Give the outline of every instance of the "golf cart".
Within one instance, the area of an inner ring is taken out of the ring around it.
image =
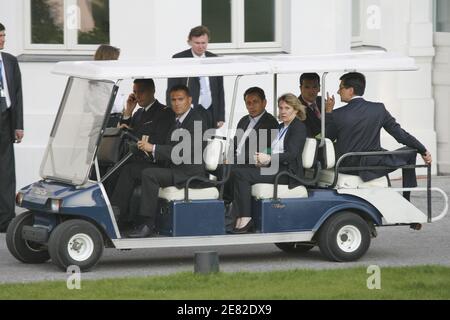
[[[170,187],[159,190],[160,212],[157,221],[159,236],[133,240],[122,235],[103,183],[128,160],[129,154],[115,165],[106,175],[100,176],[98,168],[97,153],[114,100],[122,80],[144,78],[162,79],[179,77],[228,76],[235,78],[234,91],[228,122],[230,130],[233,123],[240,78],[248,76],[268,75],[273,77],[276,97],[278,75],[311,72],[322,72],[322,89],[325,93],[325,80],[328,73],[355,70],[362,72],[379,71],[417,71],[413,59],[386,53],[356,53],[305,57],[282,56],[266,57],[236,56],[202,59],[178,59],[132,62],[128,61],[92,62],[63,62],[56,65],[53,73],[70,77],[52,129],[40,171],[41,180],[19,190],[16,199],[17,205],[28,210],[15,218],[9,226],[6,237],[8,249],[15,258],[24,263],[43,263],[50,260],[65,271],[68,266],[77,265],[83,272],[93,267],[101,257],[104,248],[127,249],[243,245],[270,243],[289,253],[303,253],[318,245],[323,255],[331,261],[354,261],[363,256],[370,246],[371,238],[376,236],[376,226],[407,225],[417,229],[421,224],[434,222],[443,218],[448,212],[448,198],[442,190],[431,187],[431,172],[428,166],[428,187],[411,190],[427,192],[428,206],[425,214],[401,196],[402,189],[389,187],[386,179],[364,182],[358,176],[342,173],[347,169],[339,167],[342,159],[351,156],[370,156],[371,153],[357,153],[344,155],[336,161],[333,143],[327,139],[307,139],[303,152],[303,165],[310,177],[300,181],[302,185],[292,189],[277,183],[280,177],[290,173],[281,171],[274,184],[257,184],[252,187],[253,202],[251,215],[255,218],[256,232],[244,234],[225,234],[225,205],[222,197],[223,181],[209,180],[210,185],[202,189],[189,188],[192,181],[188,181],[185,189]],[[224,139],[210,139],[204,153],[204,160],[208,171],[213,172],[226,156],[231,136]],[[431,190],[441,193],[445,201],[445,207],[440,214],[433,216],[431,208]],[[92,168],[97,172],[97,181],[89,179]],[[324,118],[321,132],[325,132]]]

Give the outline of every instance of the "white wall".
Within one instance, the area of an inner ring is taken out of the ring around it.
[[[433,76],[434,94],[436,102],[436,123],[438,151],[438,168],[441,173],[450,174],[450,131],[449,127],[450,121],[450,67],[450,33],[436,33],[434,39],[436,47],[436,56],[434,62],[434,72]]]
[[[367,20],[361,19],[365,44],[381,46],[390,51],[408,54],[416,58],[421,71],[404,74],[368,74],[367,99],[383,101],[400,123],[428,147],[436,158],[436,135],[434,123],[434,110],[433,89],[431,85],[431,63],[434,52],[432,41],[431,16],[431,0],[362,0],[363,10],[374,4],[380,11],[380,22],[377,28],[368,28]],[[111,44],[121,48],[121,59],[166,58],[188,47],[186,42],[188,33],[191,28],[201,23],[201,0],[182,1],[178,0],[110,0]],[[351,39],[351,0],[283,0],[283,23],[282,50],[297,55],[350,51]],[[21,187],[37,179],[41,159],[66,81],[64,77],[51,75],[52,63],[21,63],[23,76],[25,123],[25,141],[16,147],[17,185]],[[24,53],[23,1],[0,0],[0,21],[7,26],[7,51],[17,55]],[[234,124],[245,112],[242,95],[247,87],[258,85],[266,91],[269,102],[268,110],[272,112],[275,96],[287,92],[298,94],[298,75],[280,77],[278,93],[274,94],[272,87],[272,78],[266,76],[250,77],[241,81],[237,97],[238,109],[235,115]],[[327,91],[336,95],[339,75],[333,74],[328,76]],[[225,78],[227,111],[231,103],[234,78]],[[157,98],[165,103],[166,81],[156,80]],[[384,136],[383,145],[388,148],[394,148],[398,146],[390,137]],[[438,119],[440,148],[446,142],[441,133],[444,123]],[[435,93],[442,97],[448,94],[438,84]],[[439,152],[439,157],[449,152],[448,148]],[[130,83],[124,91],[132,90]]]

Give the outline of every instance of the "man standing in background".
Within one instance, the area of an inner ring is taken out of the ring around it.
[[[20,143],[24,137],[23,124],[23,104],[22,95],[21,74],[17,58],[5,52],[0,52],[0,232],[6,232],[8,226],[10,222],[15,216],[15,194],[16,190],[14,153],[13,142]],[[3,50],[5,42],[6,34],[4,25],[0,23],[0,50]]]
[[[184,85],[188,87],[191,93],[193,106],[202,116],[205,120],[207,124],[207,128],[219,128],[223,126],[225,119],[225,106],[223,82],[223,77],[204,77],[184,78],[168,79],[168,83],[166,97],[166,105],[171,108],[170,101],[170,97],[169,93],[172,87],[179,85]],[[171,58],[201,58],[216,57],[216,55],[206,50],[211,36],[208,28],[204,26],[198,26],[190,30],[188,38],[188,43],[191,48],[176,54]]]

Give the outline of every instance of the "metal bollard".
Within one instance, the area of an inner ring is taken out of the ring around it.
[[[197,252],[195,253],[194,262],[194,273],[199,273],[204,274],[215,273],[219,272],[219,260],[217,252],[213,251],[205,251],[201,252]]]

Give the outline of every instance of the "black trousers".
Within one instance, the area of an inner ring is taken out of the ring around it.
[[[234,196],[233,203],[233,210],[237,217],[251,217],[251,185],[259,183],[274,183],[276,175],[261,175],[261,169],[255,167],[253,168],[234,168],[231,173],[231,177],[233,184],[233,192]],[[279,184],[288,184],[289,180],[290,179],[286,176],[279,178]]]
[[[143,171],[148,168],[153,168],[158,166],[153,163],[146,161],[134,161],[130,163],[125,165],[121,170],[115,186],[112,193],[111,199],[111,204],[118,207],[120,211],[120,221],[127,221],[131,220],[131,214],[137,214],[129,212],[130,202],[134,190],[137,186],[141,184]]]
[[[0,229],[6,228],[11,220],[15,217],[15,194],[16,190],[15,169],[15,164],[13,142],[11,136],[10,111],[8,110],[0,114]]]
[[[417,152],[412,152],[410,153],[401,154],[395,155],[389,155],[381,157],[366,157],[362,162],[361,160],[361,165],[370,165],[392,166],[415,165],[416,161]],[[404,188],[411,188],[417,186],[416,172],[415,167],[411,169],[402,169],[403,185]],[[396,169],[390,170],[362,171],[360,175],[363,181],[367,181],[381,177],[386,175],[391,172],[395,171]],[[395,150],[395,151],[412,150],[408,147],[403,147]]]
[[[139,216],[138,218],[140,223],[147,224],[150,228],[154,228],[158,211],[158,198],[159,188],[169,187],[174,185],[174,175],[172,169],[164,168],[147,168],[142,173],[142,194],[140,204]]]

